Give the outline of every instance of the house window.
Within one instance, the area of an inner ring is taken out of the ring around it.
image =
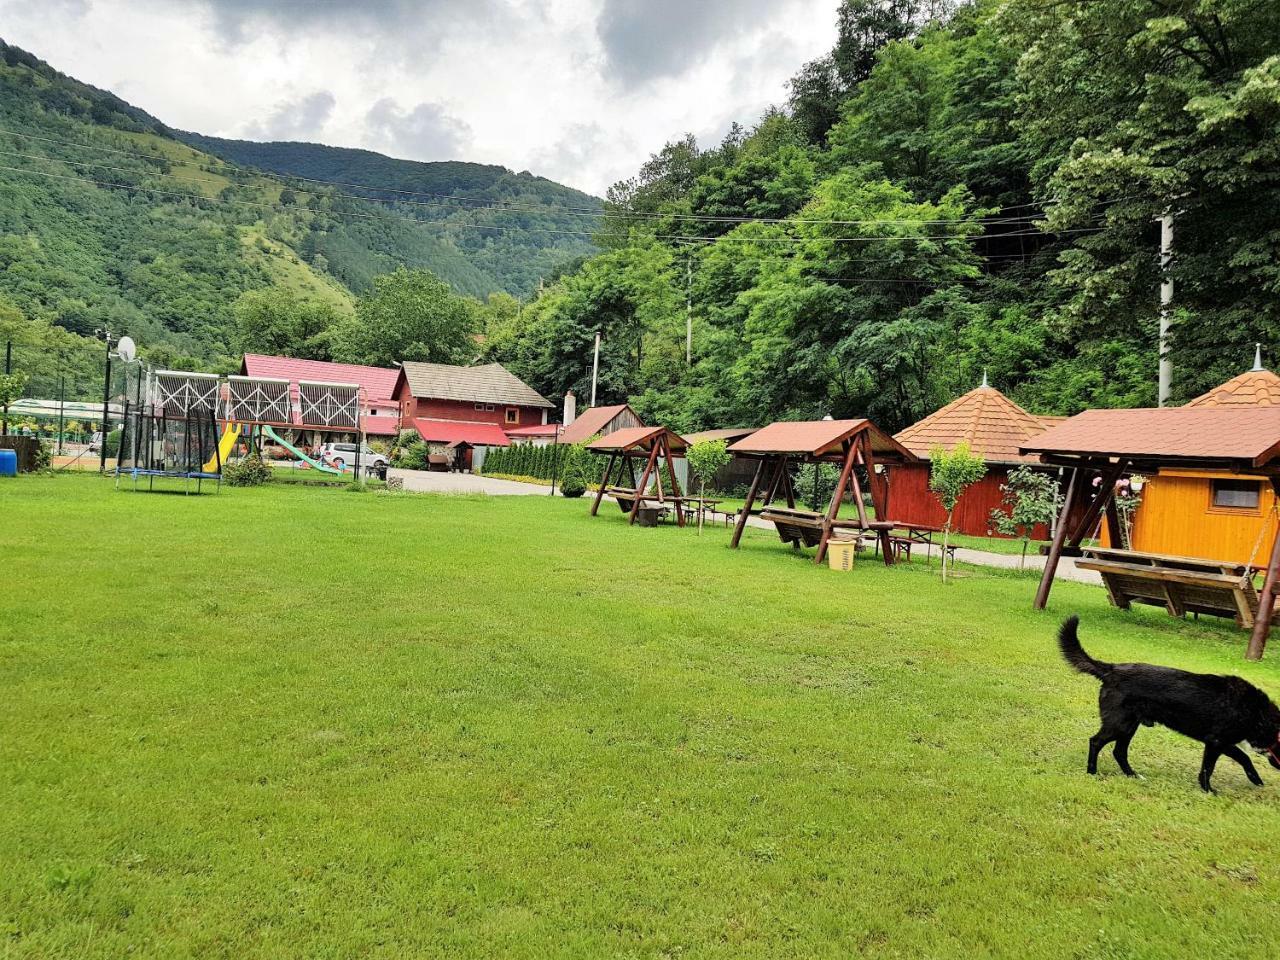
[[[1253,481],[1216,479],[1211,481],[1211,504],[1213,508],[1225,509],[1256,510],[1260,507],[1261,482]]]
[[[484,411],[484,404],[480,402],[476,402],[474,405],[474,409],[478,411]]]
[[[505,413],[505,423],[510,425],[520,423],[519,408],[507,407]]]
[[[492,404],[485,404],[484,407],[485,412],[494,412],[496,407]]]

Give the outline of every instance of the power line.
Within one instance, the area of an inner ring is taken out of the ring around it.
[[[987,241],[1010,237],[1047,235],[1041,231],[1032,229],[984,235],[945,234],[941,235],[882,235],[835,237],[785,237],[753,238],[732,236],[708,237],[692,235],[653,235],[652,239],[711,245],[730,243],[779,243],[796,244],[817,241],[832,243],[864,242]],[[390,220],[456,229],[469,229],[498,231],[515,230],[527,233],[580,236],[590,239],[630,239],[629,235],[493,224],[477,224],[394,216],[390,214],[363,214],[352,211],[323,211],[324,215],[338,218],[345,216],[376,220]],[[234,198],[212,198],[132,184],[98,180],[94,178],[54,174],[23,167],[0,166],[1,170],[49,178],[82,182],[108,188],[131,190],[213,204],[224,203],[281,211],[289,208],[285,205]],[[1053,235],[1073,233],[1097,232],[1098,228],[1080,228],[1069,230],[1055,231]],[[42,158],[46,162],[74,164],[84,162]],[[354,198],[376,203],[372,198]]]
[[[292,174],[266,171],[270,177],[328,186],[396,194],[409,197],[432,197],[433,201],[415,201],[423,205],[434,203],[470,203],[483,204],[492,209],[537,213],[547,213],[615,219],[685,220],[720,223],[804,224],[849,226],[870,225],[943,225],[973,223],[984,225],[1037,221],[1043,219],[1030,216],[1004,218],[982,217],[931,219],[876,219],[854,220],[805,218],[781,218],[617,211],[588,210],[582,207],[521,204],[511,201],[418,191],[304,177]],[[172,158],[41,136],[0,128],[0,133],[27,139],[76,147],[132,157],[141,160],[189,166],[200,166],[193,161]],[[1043,207],[1061,201],[1052,200],[1041,203],[1017,204],[995,209],[993,214],[1011,210]],[[374,197],[352,197],[346,194],[338,194],[365,201],[414,204],[412,200],[384,200]],[[1132,198],[1123,197],[1101,202],[1114,203]],[[195,152],[201,152],[187,144],[174,140]],[[209,153],[224,164],[228,162]]]

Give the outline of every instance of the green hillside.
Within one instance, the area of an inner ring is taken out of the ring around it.
[[[592,199],[544,180],[472,164],[409,164],[387,160],[380,170],[413,169],[405,183],[491,194],[546,208],[535,212],[452,208],[442,217],[435,208],[357,198],[359,191],[279,178],[263,162],[259,171],[180,141],[160,120],[112,95],[63,75],[31,54],[0,42],[0,313],[12,319],[14,307],[29,325],[16,338],[38,352],[63,330],[79,336],[57,347],[85,357],[93,344],[79,341],[101,328],[132,335],[163,362],[226,368],[238,353],[233,307],[245,292],[271,288],[348,313],[375,276],[406,266],[430,269],[460,293],[481,296],[500,290],[523,294],[550,273],[591,250],[580,217],[563,215],[556,207],[589,205]],[[438,166],[445,179],[430,179]]]

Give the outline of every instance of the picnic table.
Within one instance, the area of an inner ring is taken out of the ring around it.
[[[714,516],[717,507],[723,500],[719,498],[701,497],[682,497],[682,507],[688,520],[692,520],[708,511]]]

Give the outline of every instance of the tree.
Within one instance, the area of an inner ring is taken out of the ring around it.
[[[407,360],[452,364],[467,364],[475,358],[477,347],[472,335],[475,331],[476,315],[469,302],[454,293],[446,283],[427,271],[401,269],[375,278],[370,292],[358,301],[355,319],[341,334],[336,358],[346,361],[386,367]]]
[[[958,501],[968,487],[980,480],[986,474],[986,465],[982,458],[971,453],[967,442],[960,442],[949,452],[939,445],[930,450],[930,469],[929,486],[947,514],[944,530],[942,565],[942,578],[945,584],[947,575],[949,540],[954,510]]]
[[[1020,466],[1009,473],[1005,484],[1001,484],[1002,498],[1005,509],[994,509],[991,514],[991,522],[998,532],[1006,536],[1022,538],[1022,548],[1019,570],[1024,569],[1028,545],[1036,526],[1052,524],[1060,508],[1061,494],[1057,481],[1044,472],[1028,466]]]
[[[281,354],[302,359],[331,360],[331,341],[333,332],[343,320],[337,308],[329,303],[299,300],[290,292],[277,287],[244,292],[233,305],[238,346],[242,352]]]
[[[726,442],[722,439],[709,439],[694,443],[687,449],[686,458],[689,466],[699,481],[701,498],[705,498],[706,484],[709,479],[713,479],[717,471],[726,465],[731,459]],[[700,502],[698,515],[699,519],[699,536],[702,529],[704,511]]]

